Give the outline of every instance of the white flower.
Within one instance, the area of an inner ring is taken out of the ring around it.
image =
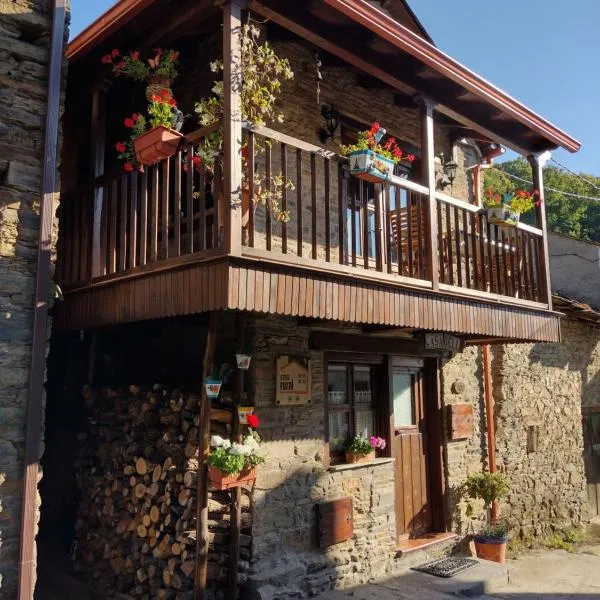
[[[251,436],[248,436],[244,441],[244,445],[248,447],[252,452],[256,451],[259,447],[259,445],[255,438]]]
[[[231,441],[228,439],[223,439],[222,443],[222,447],[227,450],[231,448]]]
[[[246,456],[251,455],[252,451],[247,445],[234,442],[231,447],[231,454]]]
[[[213,447],[224,447],[224,444],[226,440],[220,436],[214,434],[211,438],[210,445]]]

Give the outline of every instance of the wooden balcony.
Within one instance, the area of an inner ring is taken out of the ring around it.
[[[189,158],[208,131],[203,129],[187,136],[176,156],[138,173],[98,177],[93,185],[62,194],[57,276],[66,300],[58,306],[56,320],[61,329],[83,329],[118,323],[225,309],[237,309],[394,328],[443,330],[458,333],[473,341],[500,339],[551,341],[559,338],[559,317],[549,307],[544,258],[545,241],[542,228],[523,225],[507,230],[488,223],[485,213],[476,206],[396,176],[386,185],[373,185],[350,176],[346,159],[269,128],[243,127],[244,162],[232,179],[243,182],[227,199],[225,178],[217,165],[214,175],[192,167]],[[293,184],[277,199],[285,220],[270,206],[255,201],[258,193],[272,198],[277,175]]]

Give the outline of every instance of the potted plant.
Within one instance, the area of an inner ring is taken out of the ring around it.
[[[376,436],[367,437],[362,435],[356,435],[346,441],[345,449],[346,459],[346,463],[350,464],[370,461],[374,459],[376,449],[383,450],[386,446],[386,442],[383,438]]]
[[[541,202],[539,191],[530,192],[523,190],[519,190],[512,192],[508,192],[504,194],[496,193],[489,188],[485,193],[483,206],[487,211],[488,222],[494,224],[510,227],[514,227],[520,220],[520,215],[530,211]]]
[[[257,427],[259,423],[256,415],[251,415],[249,433],[244,439],[242,443],[232,442],[228,439],[215,435],[211,437],[211,450],[207,460],[208,466],[209,479],[214,488],[224,490],[252,483],[256,477],[256,467],[265,461],[265,457],[259,453],[260,437],[252,427]]]
[[[486,526],[473,536],[478,558],[504,563],[506,554],[507,536],[506,526],[502,523],[492,520],[491,511],[493,504],[506,495],[509,491],[509,487],[503,476],[499,473],[484,472],[470,475],[464,485],[464,493],[471,500],[483,500],[486,517]],[[466,511],[469,516],[474,512],[470,503]]]
[[[179,52],[171,49],[156,48],[152,56],[143,60],[138,50],[131,51],[128,55],[121,54],[120,50],[116,49],[102,57],[101,62],[105,64],[111,64],[114,74],[127,76],[137,81],[148,81],[146,92],[148,102],[155,95],[165,90],[172,96],[171,87],[172,81],[177,75],[177,68]]]
[[[392,137],[383,142],[386,131],[378,122],[374,122],[369,130],[359,132],[356,143],[340,146],[340,153],[349,158],[351,173],[361,179],[376,183],[390,179],[394,171],[394,166],[404,160],[410,164],[415,160],[414,155],[405,153],[398,144],[396,139]]]

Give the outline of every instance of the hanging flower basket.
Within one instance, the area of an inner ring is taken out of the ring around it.
[[[375,183],[386,181],[392,177],[394,169],[394,161],[370,150],[358,150],[349,154],[348,157],[350,162],[351,174],[363,180]]]
[[[208,398],[218,398],[222,384],[222,381],[218,380],[207,379],[204,384],[206,392]]]
[[[146,89],[146,97],[148,101],[151,101],[152,97],[156,95],[160,95],[165,89],[172,97],[172,92],[171,88],[172,82],[172,78],[162,75],[148,75],[148,85]]]
[[[487,218],[489,223],[510,227],[514,227],[520,222],[520,214],[511,210],[508,206],[502,205],[504,206],[492,207],[487,207]]]
[[[251,355],[247,354],[239,353],[235,354],[237,366],[239,369],[246,370],[249,368],[251,361]]]
[[[170,128],[161,125],[153,128],[147,132],[139,136],[133,141],[136,158],[139,163],[146,165],[153,165],[160,161],[168,158],[174,155],[177,150],[182,134]]]
[[[373,450],[366,454],[359,454],[351,452],[346,451],[346,463],[351,464],[366,462],[369,462],[375,459],[375,450]]]
[[[256,467],[249,469],[246,468],[236,474],[225,475],[216,467],[209,466],[208,471],[210,483],[211,483],[213,488],[220,490],[225,490],[246,485],[250,485],[256,480]]]

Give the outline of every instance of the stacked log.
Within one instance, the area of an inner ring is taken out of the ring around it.
[[[193,598],[196,536],[196,490],[198,463],[199,396],[155,385],[152,390],[130,386],[128,391],[84,389],[84,397],[89,413],[89,426],[80,435],[80,451],[76,466],[81,495],[76,529],[78,566],[97,581],[97,589],[108,597],[186,600]],[[227,577],[229,532],[229,492],[211,491],[209,495],[209,583],[222,597]],[[211,432],[228,436],[232,415],[227,411],[213,411],[211,415]],[[243,526],[251,527],[250,501],[244,494]],[[249,536],[242,537],[242,563],[249,559]]]

